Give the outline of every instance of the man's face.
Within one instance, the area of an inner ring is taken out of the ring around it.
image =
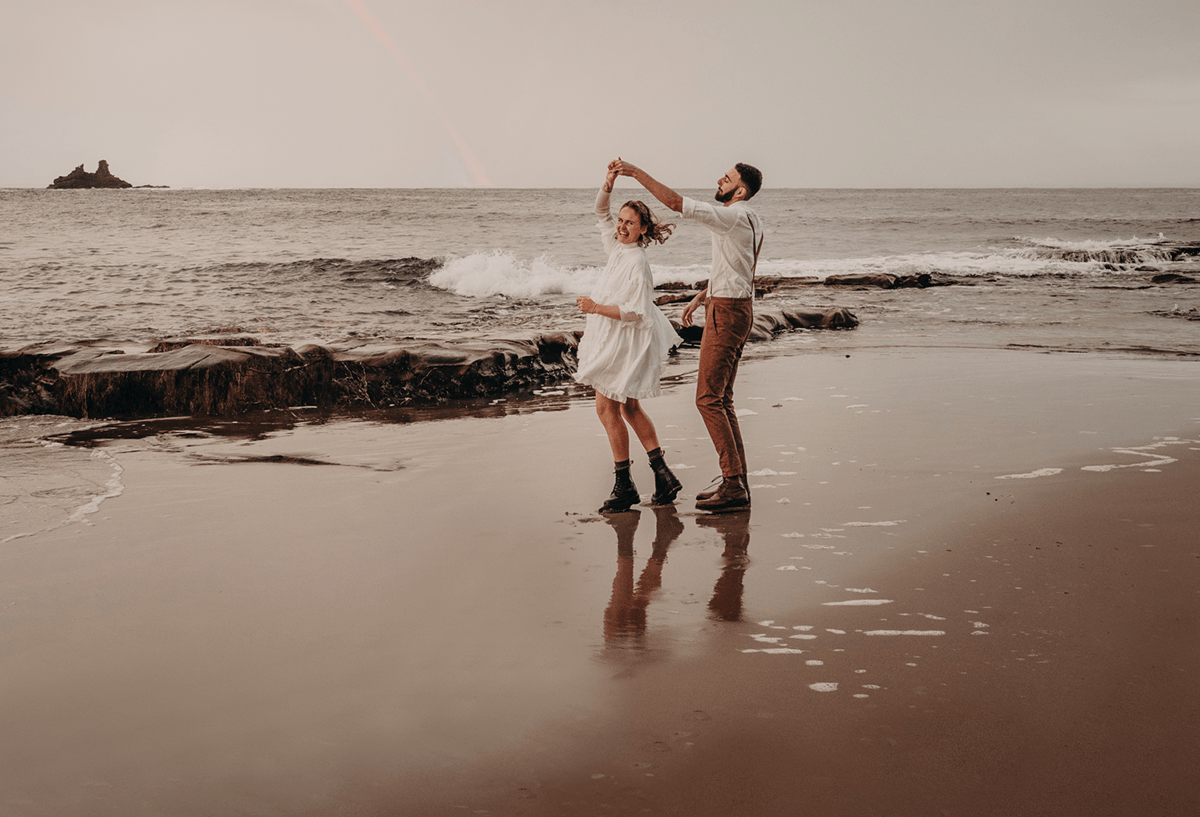
[[[736,168],[731,168],[718,182],[718,186],[717,191],[714,197],[717,201],[723,204],[729,203],[738,190],[743,188],[742,179]]]

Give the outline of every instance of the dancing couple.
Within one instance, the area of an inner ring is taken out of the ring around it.
[[[682,326],[691,326],[694,312],[704,305],[706,319],[702,339],[695,401],[720,460],[721,475],[715,486],[696,495],[698,509],[716,513],[750,507],[744,446],[733,405],[733,386],[744,345],[752,326],[755,270],[764,232],[758,215],[745,203],[761,189],[762,174],[750,165],[738,163],[717,182],[716,205],[684,197],[635,166],[618,158],[609,163],[595,206],[608,263],[592,294],[576,299],[580,310],[588,315],[578,352],[579,366],[574,379],[595,389],[597,414],[607,434],[614,461],[615,485],[600,513],[625,511],[641,500],[630,473],[629,431],[631,427],[647,454],[656,482],[652,505],[672,503],[683,486],[666,464],[655,428],[640,401],[658,395],[667,352],[681,340],[654,301],[653,281],[644,247],[667,240],[674,227],[658,221],[644,202],[633,200],[623,204],[614,220],[608,202],[617,176],[632,177],[668,208],[712,231],[712,269],[706,289],[688,304],[681,316]]]

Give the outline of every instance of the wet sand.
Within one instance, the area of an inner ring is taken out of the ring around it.
[[[5,542],[0,558],[0,813],[16,815],[285,814],[289,815],[590,814],[769,815],[1194,814],[1200,806],[1193,770],[1199,766],[1200,585],[1200,370],[1193,360],[988,350],[854,350],[747,362],[737,392],[752,467],[753,511],[716,517],[695,513],[691,501],[604,518],[593,512],[611,487],[606,444],[590,404],[543,398],[542,409],[412,423],[342,420],[238,437],[177,430],[105,443],[80,479],[123,486],[83,519]],[[704,488],[717,466],[692,403],[686,368],[674,367],[682,383],[647,405],[688,494]],[[643,457],[633,473],[646,497],[653,485]]]

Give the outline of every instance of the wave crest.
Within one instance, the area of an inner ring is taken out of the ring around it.
[[[585,296],[594,289],[603,271],[601,267],[592,266],[569,268],[558,265],[547,254],[531,261],[518,258],[509,252],[498,250],[490,253],[476,253],[463,257],[448,258],[427,280],[430,285],[462,296],[483,297],[498,295],[518,299],[532,299],[549,295]],[[673,267],[651,265],[654,284],[677,283],[692,284],[709,276],[709,264]]]
[[[583,295],[590,291],[600,272],[595,267],[572,270],[557,266],[548,256],[544,255],[532,261],[525,261],[504,250],[489,253],[475,253],[465,257],[447,258],[440,269],[431,274],[427,281],[431,285],[463,296],[482,297],[496,295],[525,299],[554,294]]]
[[[1157,238],[1145,239],[1134,237],[1127,239],[1101,240],[1064,240],[1052,238],[1037,239],[1018,237],[1017,241],[1026,246],[1026,251],[1035,257],[1061,260],[1066,262],[1132,265],[1170,261],[1174,256],[1174,249],[1160,232]]]

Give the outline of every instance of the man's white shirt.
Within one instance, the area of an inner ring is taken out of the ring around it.
[[[753,299],[754,294],[755,245],[762,241],[763,231],[760,217],[744,202],[735,202],[727,206],[719,206],[682,197],[682,218],[698,221],[712,232],[713,263],[708,286],[709,297]]]

